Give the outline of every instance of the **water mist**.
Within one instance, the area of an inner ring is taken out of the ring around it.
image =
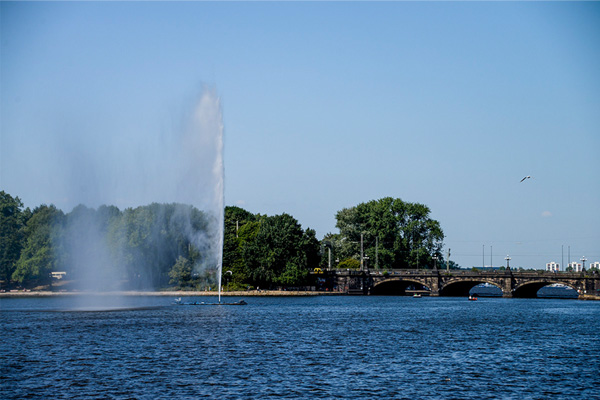
[[[223,125],[220,99],[214,90],[204,89],[188,107],[182,118],[174,118],[179,122],[169,129],[156,128],[154,132],[141,132],[119,131],[106,126],[91,132],[74,132],[58,145],[56,164],[62,168],[62,179],[65,189],[64,196],[74,205],[97,206],[101,204],[114,205],[123,210],[155,203],[169,204],[176,209],[168,215],[168,225],[177,227],[183,236],[203,255],[193,268],[194,274],[216,276],[220,303],[224,231],[224,198]],[[122,290],[115,280],[126,255],[129,263],[142,262],[148,259],[136,254],[115,255],[115,243],[107,244],[107,237],[114,238],[99,221],[106,221],[104,213],[110,211],[110,207],[96,210],[78,206],[70,224],[66,225],[64,249],[69,256],[67,267],[78,271],[76,278],[80,283],[80,290],[90,292]],[[199,230],[192,226],[191,205],[202,212],[206,220],[205,229]],[[151,250],[160,255],[168,254],[158,242]],[[150,227],[150,235],[160,236],[160,226]]]

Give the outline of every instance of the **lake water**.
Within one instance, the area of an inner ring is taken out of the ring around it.
[[[46,298],[0,298],[1,315],[0,372],[1,397],[5,399],[61,399],[65,398],[148,399],[246,398],[447,399],[600,399],[600,303],[574,300],[480,298],[477,302],[461,298],[361,297],[335,296],[307,297],[250,297],[246,306],[176,306],[170,297],[142,297],[110,298],[105,311],[100,311],[97,304],[81,302],[70,296]],[[215,301],[215,298],[188,298],[187,301]]]

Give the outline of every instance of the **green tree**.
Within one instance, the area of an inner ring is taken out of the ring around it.
[[[205,242],[203,238],[209,233],[208,222],[205,214],[192,206],[180,204],[160,204],[154,203],[149,205],[126,209],[118,218],[111,219],[107,234],[107,241],[111,250],[113,262],[121,266],[123,276],[130,288],[156,288],[166,286],[171,279],[169,274],[177,260],[181,256],[187,259],[194,265],[213,262],[210,249],[200,247]]]
[[[223,267],[222,272],[231,271],[231,276],[226,277],[233,283],[233,287],[242,287],[249,282],[249,272],[244,260],[243,249],[251,243],[255,238],[258,232],[260,224],[257,220],[257,216],[239,207],[229,206],[225,208],[224,219],[224,225]]]
[[[363,255],[369,257],[371,266],[382,268],[429,268],[432,264],[432,256],[437,255],[440,259],[443,237],[443,232],[438,221],[429,218],[430,211],[428,207],[422,204],[405,202],[400,199],[395,199],[389,197],[360,204],[354,207],[341,210],[336,215],[337,222],[336,226],[340,231],[339,235],[331,235],[329,238],[336,252],[336,258],[341,259],[355,258],[360,259],[361,236],[363,244]],[[374,265],[377,259],[378,265]]]
[[[23,210],[23,204],[18,197],[13,197],[4,191],[0,191],[0,280],[3,280],[5,284],[9,284],[12,275],[16,269],[16,265],[26,241],[25,228],[27,221],[31,214],[29,209]]]
[[[315,232],[310,229],[303,231],[301,225],[291,216],[287,214],[282,214],[277,216],[267,217],[261,217],[258,231],[253,241],[247,244],[243,249],[243,254],[248,270],[251,283],[258,286],[269,287],[276,285],[300,285],[304,283],[310,269],[318,265],[319,255],[319,244],[315,236]]]
[[[175,285],[179,288],[188,287],[192,285],[192,281],[193,263],[188,259],[182,256],[179,256],[175,264],[171,269],[169,273],[170,280],[169,283]]]
[[[59,210],[53,205],[47,206],[43,205],[34,209],[33,213],[26,226],[25,231],[27,238],[26,244],[22,251],[15,270],[11,278],[20,283],[33,283],[46,284],[51,283],[50,273],[56,268],[62,266],[59,262],[55,245],[57,243],[64,217],[63,212]]]
[[[351,258],[344,260],[339,263],[338,266],[339,269],[347,269],[358,270],[360,267],[360,261],[357,260],[352,258]]]

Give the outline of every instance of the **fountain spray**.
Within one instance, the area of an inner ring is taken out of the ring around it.
[[[208,247],[214,252],[213,259],[216,264],[216,269],[218,289],[218,301],[221,302],[222,271],[224,232],[224,177],[223,144],[224,129],[222,119],[222,111],[220,101],[214,90],[204,90],[195,108],[193,119],[193,131],[190,137],[191,147],[187,147],[188,151],[195,148],[198,150],[198,156],[209,155],[209,159],[212,163],[212,167],[209,185],[201,178],[195,183],[200,186],[197,193],[201,193],[210,188],[201,207],[213,215],[212,221],[214,221],[209,238],[211,242]]]

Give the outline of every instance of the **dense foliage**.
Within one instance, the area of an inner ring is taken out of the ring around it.
[[[24,208],[21,200],[2,191],[0,197],[0,280],[3,287],[14,285],[30,286],[52,284],[51,272],[66,272],[67,280],[77,282],[80,289],[107,289],[214,288],[217,282],[216,269],[219,254],[214,245],[215,219],[190,205],[176,204],[154,204],[121,210],[113,206],[101,206],[97,210],[80,205],[67,214],[53,206],[41,205],[32,211]],[[309,272],[318,267],[326,268],[333,258],[332,268],[359,269],[363,260],[366,267],[386,269],[407,268],[432,268],[434,256],[438,257],[438,266],[443,267],[441,251],[443,234],[438,222],[429,217],[430,210],[422,204],[404,202],[400,199],[384,198],[341,210],[336,215],[339,234],[329,234],[320,243],[313,229],[303,229],[295,218],[287,214],[269,216],[251,213],[239,207],[225,207],[222,276],[222,284],[232,290],[258,287],[267,289],[299,287],[309,284]],[[361,259],[361,239],[363,250]]]
[[[310,229],[303,230],[298,221],[288,214],[284,214],[273,216],[254,215],[238,207],[225,207],[224,272],[231,271],[231,275],[224,278],[230,279],[235,288],[242,288],[247,284],[264,288],[301,286],[306,284],[309,271],[317,266],[319,262],[319,244],[314,230]]]
[[[218,251],[213,246],[214,222],[209,215],[189,205],[175,204],[154,204],[121,210],[113,206],[101,206],[97,210],[80,205],[67,214],[53,206],[42,205],[32,211],[23,208],[22,202],[2,191],[0,200],[1,234],[0,238],[1,276],[3,286],[14,284],[30,286],[51,284],[50,272],[64,271],[69,279],[77,281],[79,289],[156,289],[168,287],[185,288],[215,288]],[[270,288],[306,285],[309,271],[319,263],[319,243],[312,229],[303,230],[298,221],[286,214],[275,216],[255,215],[238,207],[227,207],[225,211],[225,228],[223,258],[223,280],[231,289],[253,287]]]
[[[58,250],[53,244],[58,242],[57,237],[60,226],[64,220],[64,214],[53,206],[42,205],[34,210],[31,217],[28,221],[24,230],[27,239],[15,266],[12,279],[21,283],[25,281],[34,281],[43,284],[50,283],[50,272],[60,265]]]
[[[0,280],[7,281],[11,278],[27,238],[25,231],[25,227],[31,215],[30,209],[23,210],[23,204],[18,197],[14,198],[7,193],[1,190],[0,195]]]
[[[405,268],[433,268],[433,257],[437,255],[439,267],[443,258],[441,254],[442,243],[444,236],[439,222],[430,218],[430,209],[423,204],[406,202],[388,197],[379,200],[375,200],[339,211],[336,216],[339,234],[328,234],[323,241],[324,246],[332,251],[334,259],[339,261],[343,268],[357,268],[361,265],[347,260],[361,260],[361,239],[363,250],[363,263],[366,259],[368,268],[400,269]]]

